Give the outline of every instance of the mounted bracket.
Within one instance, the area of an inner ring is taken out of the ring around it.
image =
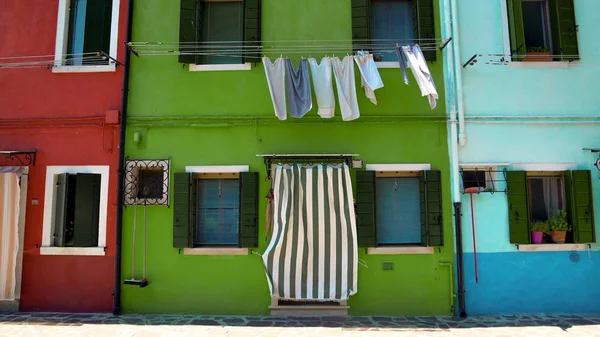
[[[0,151],[0,166],[35,166],[36,158],[36,150],[29,151]],[[4,161],[7,164],[3,164]]]

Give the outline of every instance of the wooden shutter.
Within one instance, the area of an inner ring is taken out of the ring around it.
[[[357,230],[358,247],[375,247],[376,243],[376,173],[373,171],[357,171],[356,174],[357,189],[356,204]]]
[[[530,243],[529,217],[528,186],[527,173],[524,171],[506,171],[509,223],[510,244],[526,244]]]
[[[575,243],[590,243],[595,242],[595,227],[593,203],[593,196],[591,180],[591,172],[588,170],[571,171],[572,182],[571,186],[572,190],[570,195],[571,199],[570,204],[572,208],[572,226],[574,239]],[[566,201],[569,205],[569,194]],[[567,183],[565,179],[565,185]]]
[[[511,49],[512,61],[521,61],[523,57],[517,57],[513,55],[526,55],[526,50],[524,28],[523,19],[522,4],[522,0],[507,0],[507,6],[509,26],[510,38]]]
[[[242,172],[240,175],[240,199],[239,240],[239,246],[245,248],[253,248],[258,247],[258,172]]]
[[[53,242],[53,246],[58,247],[63,247],[65,238],[64,234],[66,223],[67,202],[68,180],[68,174],[60,174],[57,176],[56,189],[55,206],[54,225]]]
[[[435,43],[435,22],[434,18],[435,10],[433,4],[433,0],[413,0],[413,13],[414,37],[417,41],[418,44],[426,44]],[[422,51],[427,61],[436,61],[436,50],[429,50],[427,51]]]
[[[563,55],[554,59],[557,61],[566,60],[574,60],[579,59],[577,32],[577,27],[575,15],[574,2],[573,0],[550,0],[550,23],[552,35],[553,55]]]
[[[260,62],[261,30],[261,0],[245,0],[244,5],[244,40],[246,49],[244,62]]]
[[[199,42],[200,30],[202,27],[202,6],[199,0],[181,0],[180,5],[180,18],[179,41],[180,43],[179,48],[180,54],[178,59],[180,63],[192,64],[196,63],[196,55],[182,54],[180,53],[193,53],[197,51],[194,43]]]
[[[420,184],[420,200],[421,222],[421,244],[424,246],[443,246],[443,227],[442,204],[441,175],[441,171],[422,171],[419,178]]]
[[[197,181],[192,173],[187,173],[183,172],[174,174],[173,218],[173,248],[184,248],[193,247],[194,235],[194,230],[196,226],[196,211],[197,207],[196,203],[197,195]]]
[[[356,50],[361,50],[360,45],[370,44],[369,40],[371,37],[370,31],[371,9],[371,0],[351,0],[352,30],[352,35],[353,45],[357,45],[352,49]],[[357,40],[364,40],[362,41],[355,41]]]
[[[74,226],[73,247],[97,247],[98,245],[100,191],[101,179],[101,174],[76,174],[75,199]]]
[[[85,25],[84,52],[87,53],[93,52],[93,53],[102,51],[108,54],[110,51],[110,26],[112,15],[112,0],[93,0],[87,2]],[[90,63],[98,64],[99,62],[108,64],[109,60],[91,60]]]

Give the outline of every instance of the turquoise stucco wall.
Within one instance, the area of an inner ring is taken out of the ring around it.
[[[348,301],[352,315],[451,315],[454,299],[452,266],[453,240],[442,62],[432,62],[430,66],[441,98],[436,109],[432,111],[416,84],[403,85],[399,69],[381,69],[385,87],[376,92],[379,104],[375,106],[366,100],[363,90],[357,87],[361,118],[352,122],[342,122],[337,107],[335,119],[325,120],[316,117],[316,99],[312,111],[303,119],[280,121],[275,118],[262,64],[255,64],[250,71],[189,72],[187,66],[177,63],[177,56],[133,56],[126,149],[127,156],[138,159],[171,158],[171,172],[184,172],[185,166],[216,165],[249,165],[251,170],[260,172],[259,247],[254,251],[261,253],[267,246],[264,231],[266,202],[263,197],[268,191],[264,163],[255,155],[266,153],[357,153],[365,163],[430,163],[433,170],[442,170],[445,237],[445,245],[426,255],[367,255],[362,248],[359,257],[367,265],[359,267],[358,293]],[[123,287],[122,304],[124,312],[232,314],[267,314],[270,301],[266,279],[259,256],[185,256],[172,246],[172,207],[149,206],[147,210],[148,270],[149,288]],[[273,45],[282,40],[347,40],[351,39],[350,0],[333,1],[317,0],[263,0],[262,28],[264,45]],[[133,41],[178,41],[179,1],[148,0],[136,5],[134,13]],[[133,207],[127,207],[124,213],[123,258],[123,279],[131,276]],[[288,55],[294,60],[300,57],[332,55],[333,52]],[[394,271],[382,271],[382,261],[394,261]],[[132,140],[135,132],[140,132],[142,141],[136,145]],[[142,236],[138,234],[137,248],[142,246]],[[141,247],[137,252],[137,261],[141,261]],[[136,262],[136,271],[141,273],[141,264]],[[336,50],[336,56],[346,56]],[[142,210],[138,207],[138,221]]]
[[[592,170],[595,216],[599,220],[599,197],[600,185],[594,163],[597,157],[582,148],[597,148],[600,144],[599,124],[600,100],[596,87],[600,71],[597,60],[600,55],[600,42],[596,37],[598,32],[597,15],[600,11],[600,2],[585,0],[575,0],[575,4],[581,60],[573,63],[548,62],[535,64],[517,63],[506,65],[486,65],[485,62],[500,57],[482,57],[476,65],[462,70],[466,123],[466,145],[459,148],[460,163],[505,163],[509,171],[518,163],[573,163],[576,169]],[[585,248],[591,252],[519,252],[516,246],[509,243],[507,196],[503,193],[474,195],[474,200],[479,276],[479,284],[475,283],[470,205],[468,196],[462,196],[463,208],[463,248],[465,252],[466,308],[468,314],[521,313],[598,313],[600,297],[597,285],[592,281],[599,277],[600,263],[597,243]],[[458,3],[461,61],[465,62],[474,54],[503,54],[506,42],[503,27],[506,23],[506,14],[502,11],[501,0],[486,1],[465,0]],[[600,230],[596,221],[596,233]]]

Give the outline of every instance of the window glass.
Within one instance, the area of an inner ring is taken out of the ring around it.
[[[552,217],[559,210],[564,209],[564,194],[563,179],[560,177],[528,177],[529,189],[530,217],[532,221],[545,221]]]
[[[477,187],[482,188],[486,188],[486,171],[482,170],[475,171],[462,171],[463,188]]]
[[[377,243],[382,245],[389,244],[415,244],[421,242],[420,209],[420,195],[419,182],[418,178],[391,177],[393,178],[376,178],[376,194]]]
[[[94,55],[84,55],[82,54],[104,52],[108,54],[110,51],[110,34],[112,14],[112,0],[71,0],[69,8],[69,17],[67,49],[67,59],[70,59],[69,65],[85,65],[108,64],[109,60],[105,60]]]
[[[139,171],[139,186],[137,198],[152,198],[159,199],[163,197],[164,189],[164,184],[163,180],[164,176],[164,171],[161,167],[161,169],[143,169]]]
[[[195,239],[195,245],[238,245],[239,239],[239,180],[235,179],[198,179],[198,186],[197,235]]]
[[[525,41],[527,48],[549,48],[549,44],[547,24],[548,23],[547,8],[547,1],[523,1],[522,3],[524,27],[525,37]]]
[[[243,25],[243,2],[204,2],[204,14],[202,32],[202,42],[220,42],[215,44],[207,44],[204,52],[210,53],[210,49],[217,47],[222,50],[221,55],[207,55],[201,57],[201,64],[237,64],[242,63],[242,58],[234,55],[239,55],[240,47],[244,44],[242,43],[243,37],[242,31]],[[230,51],[227,51],[229,47]]]
[[[378,61],[398,61],[394,51],[396,43],[400,45],[406,44],[410,40],[414,39],[413,12],[412,1],[408,0],[373,0],[371,10],[372,14],[371,27],[371,36],[373,45],[382,45],[389,46],[389,51],[376,52],[374,53]],[[390,39],[397,40],[397,42],[389,41]]]

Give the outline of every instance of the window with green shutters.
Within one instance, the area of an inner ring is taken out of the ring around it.
[[[567,220],[572,229],[567,235],[567,242],[578,243],[588,243],[595,242],[595,231],[591,181],[591,172],[587,170],[574,170],[576,171],[549,172],[508,171],[506,175],[507,183],[509,222],[510,243],[517,244],[531,244],[530,226],[533,221],[546,221],[560,210],[565,210],[567,214]]]
[[[87,55],[83,56],[83,54],[104,52],[110,54],[111,23],[112,17],[112,0],[70,0],[68,11],[68,28],[67,47],[66,52],[68,61],[68,65],[106,65],[110,60],[92,55]]]
[[[236,0],[228,1],[206,0],[181,0],[180,7],[180,33],[179,62],[190,64],[239,64],[245,62],[257,62],[260,56],[261,0]],[[227,48],[228,52],[213,53],[216,45],[220,49]]]
[[[528,58],[536,57],[536,61],[556,61],[575,60],[579,59],[577,32],[578,28],[575,18],[574,0],[506,0],[507,4],[512,61],[521,61]],[[539,53],[544,53],[541,57]]]
[[[249,248],[258,246],[258,173],[252,172],[243,172],[239,173],[218,173],[214,174],[194,173],[175,173],[174,189],[173,247],[178,248],[205,247],[236,247]]]
[[[405,245],[443,246],[443,228],[441,186],[441,175],[439,171],[424,171],[413,173],[405,173],[365,171],[356,171],[356,210],[358,243],[359,247],[373,247]]]
[[[388,46],[395,45],[429,44],[435,41],[435,12],[433,0],[352,0],[352,37],[355,50],[367,50],[374,45]],[[394,53],[376,53],[375,58],[379,61],[398,61]],[[426,61],[436,61],[436,51],[423,51]]]

